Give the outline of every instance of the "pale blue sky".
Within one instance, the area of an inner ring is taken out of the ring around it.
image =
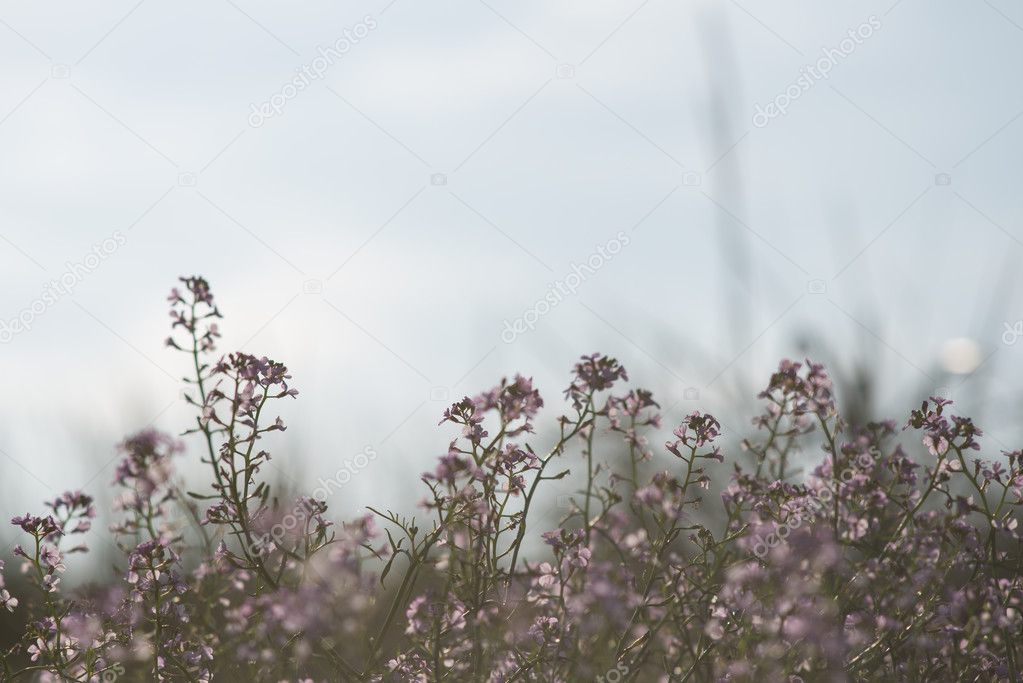
[[[0,440],[0,507],[6,517],[65,487],[107,488],[115,441],[150,422],[172,432],[187,424],[174,378],[187,368],[161,345],[167,326],[164,296],[179,273],[207,276],[226,315],[224,349],[239,347],[287,362],[303,395],[285,415],[292,429],[269,444],[299,486],[335,472],[335,462],[372,445],[381,455],[335,505],[348,512],[369,502],[402,506],[416,477],[450,436],[435,425],[446,403],[516,371],[534,376],[553,413],[574,357],[598,349],[619,356],[637,383],[654,389],[677,422],[686,388],[697,388],[703,408],[723,411],[741,386],[759,386],[778,357],[799,353],[794,335],[809,328],[846,363],[865,354],[881,373],[881,391],[903,414],[924,387],[946,387],[988,411],[992,437],[1011,447],[1022,346],[1002,343],[1004,325],[1023,318],[1016,263],[1023,252],[1020,152],[1023,148],[1023,10],[1006,0],[973,3],[913,0],[858,3],[478,0],[275,3],[240,0],[130,1],[89,5],[0,2],[0,318],[8,322],[33,304],[47,283],[116,232],[126,241],[0,349],[5,382]],[[620,230],[632,241],[519,340],[502,343],[503,321],[517,318]],[[328,45],[368,17],[377,25],[343,57],[258,129],[249,125],[251,105],[267,101]],[[752,116],[872,15],[880,27],[765,127],[754,126]],[[973,379],[942,375],[941,345],[963,335],[974,338],[984,363]]]

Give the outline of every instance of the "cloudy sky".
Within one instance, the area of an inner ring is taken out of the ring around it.
[[[110,0],[99,5],[0,2],[0,346],[5,389],[0,437],[0,507],[5,516],[32,508],[60,488],[107,489],[116,441],[149,423],[176,433],[189,422],[179,398],[183,359],[162,347],[168,325],[164,297],[180,274],[204,274],[225,314],[223,349],[240,348],[287,362],[303,395],[285,410],[290,430],[270,444],[281,475],[300,488],[335,473],[339,461],[371,445],[380,454],[335,505],[348,512],[370,502],[400,506],[409,502],[409,487],[450,436],[435,425],[445,404],[517,371],[535,377],[554,414],[573,358],[598,349],[619,356],[637,383],[655,390],[672,421],[695,405],[724,411],[737,393],[760,385],[777,359],[810,350],[846,366],[866,360],[879,376],[882,403],[904,413],[922,394],[941,390],[987,411],[993,448],[1011,447],[1023,333],[1018,267],[1023,237],[1019,160],[1023,145],[1023,9],[1008,0],[973,2],[906,0],[860,3],[470,0],[273,3],[257,0]],[[47,282],[71,283],[55,296]]]

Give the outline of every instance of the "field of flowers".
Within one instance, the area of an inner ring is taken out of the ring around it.
[[[546,403],[530,379],[519,375],[448,407],[439,423],[452,434],[450,447],[422,477],[424,497],[416,518],[376,508],[349,522],[331,521],[323,495],[280,501],[270,489],[265,466],[285,427],[274,404],[298,396],[285,364],[240,352],[218,353],[220,314],[206,280],[189,276],[170,295],[172,334],[167,343],[188,366],[195,421],[180,438],[149,429],[125,438],[116,475],[118,521],[108,530],[91,527],[96,513],[89,492],[70,491],[11,521],[23,538],[13,552],[20,567],[0,567],[0,608],[21,616],[24,633],[0,652],[0,679],[75,681],[606,681],[1023,681],[1023,530],[1018,525],[1023,496],[1023,452],[979,458],[982,430],[941,398],[932,398],[900,419],[863,425],[844,423],[828,375],[820,364],[783,361],[760,395],[764,411],[753,419],[757,435],[736,452],[722,451],[722,425],[710,414],[668,415],[675,437],[663,446],[670,467],[650,474],[656,450],[645,435],[661,427],[660,407],[648,390],[627,388],[628,373],[614,358],[584,355],[572,370],[555,425],[560,438],[539,445],[533,427]],[[62,587],[66,555],[85,551],[94,534],[110,534],[124,554],[109,579],[71,592]],[[544,483],[571,476],[582,482],[556,529],[530,527],[530,514],[549,502]],[[190,457],[208,465],[209,481],[185,485],[175,466]],[[10,576],[25,573],[19,592]]]

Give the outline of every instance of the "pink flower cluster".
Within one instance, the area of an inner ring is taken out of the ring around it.
[[[715,416],[697,411],[679,418],[662,452],[650,447],[661,427],[660,407],[649,391],[624,386],[630,377],[618,360],[598,354],[582,356],[569,377],[565,411],[540,426],[545,404],[532,380],[520,375],[448,407],[439,423],[453,431],[451,443],[421,479],[425,493],[418,516],[375,508],[349,523],[333,523],[326,499],[298,495],[294,503],[272,491],[264,471],[283,425],[273,402],[298,395],[284,364],[242,352],[215,357],[220,315],[206,280],[189,276],[171,294],[172,348],[186,355],[191,372],[189,402],[196,409],[187,444],[150,428],[124,440],[113,481],[118,491],[112,530],[120,555],[111,578],[67,594],[60,584],[71,555],[87,548],[75,539],[89,532],[96,511],[89,495],[71,491],[46,504],[51,513],[11,519],[27,540],[13,550],[26,576],[6,584],[0,561],[0,608],[24,617],[22,637],[0,653],[0,679],[80,681],[494,681],[850,681],[1023,680],[1023,528],[1023,451],[979,459],[982,431],[941,398],[925,401],[900,430],[894,421],[848,425],[841,417],[830,377],[819,364],[783,361],[760,395],[765,407],[735,450]],[[189,491],[176,466],[191,457],[208,465],[209,483]]]

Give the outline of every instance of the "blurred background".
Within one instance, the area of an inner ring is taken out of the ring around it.
[[[290,366],[301,397],[283,408],[288,431],[268,439],[276,481],[306,491],[368,446],[379,454],[328,501],[336,518],[351,516],[368,504],[411,511],[420,494],[418,478],[453,436],[436,424],[446,405],[518,371],[534,378],[555,417],[575,358],[597,350],[613,355],[662,403],[667,430],[696,407],[720,415],[733,446],[748,432],[756,394],[781,356],[826,361],[840,384],[841,404],[862,419],[886,415],[901,419],[926,395],[951,396],[985,428],[988,452],[1018,448],[1023,316],[1018,264],[1023,248],[1020,154],[1023,148],[1023,7],[1011,1],[891,0],[854,3],[476,0],[311,2],[292,5],[253,0],[111,0],[99,5],[0,2],[0,362],[4,383],[0,429],[0,512],[6,520],[67,489],[83,488],[107,508],[118,441],[149,424],[179,434],[192,419],[180,396],[187,360],[162,346],[168,331],[165,296],[179,275],[204,274],[225,317],[221,348],[267,355]],[[201,487],[198,443],[191,441],[183,472]],[[0,525],[1,557],[16,543],[13,527]]]

